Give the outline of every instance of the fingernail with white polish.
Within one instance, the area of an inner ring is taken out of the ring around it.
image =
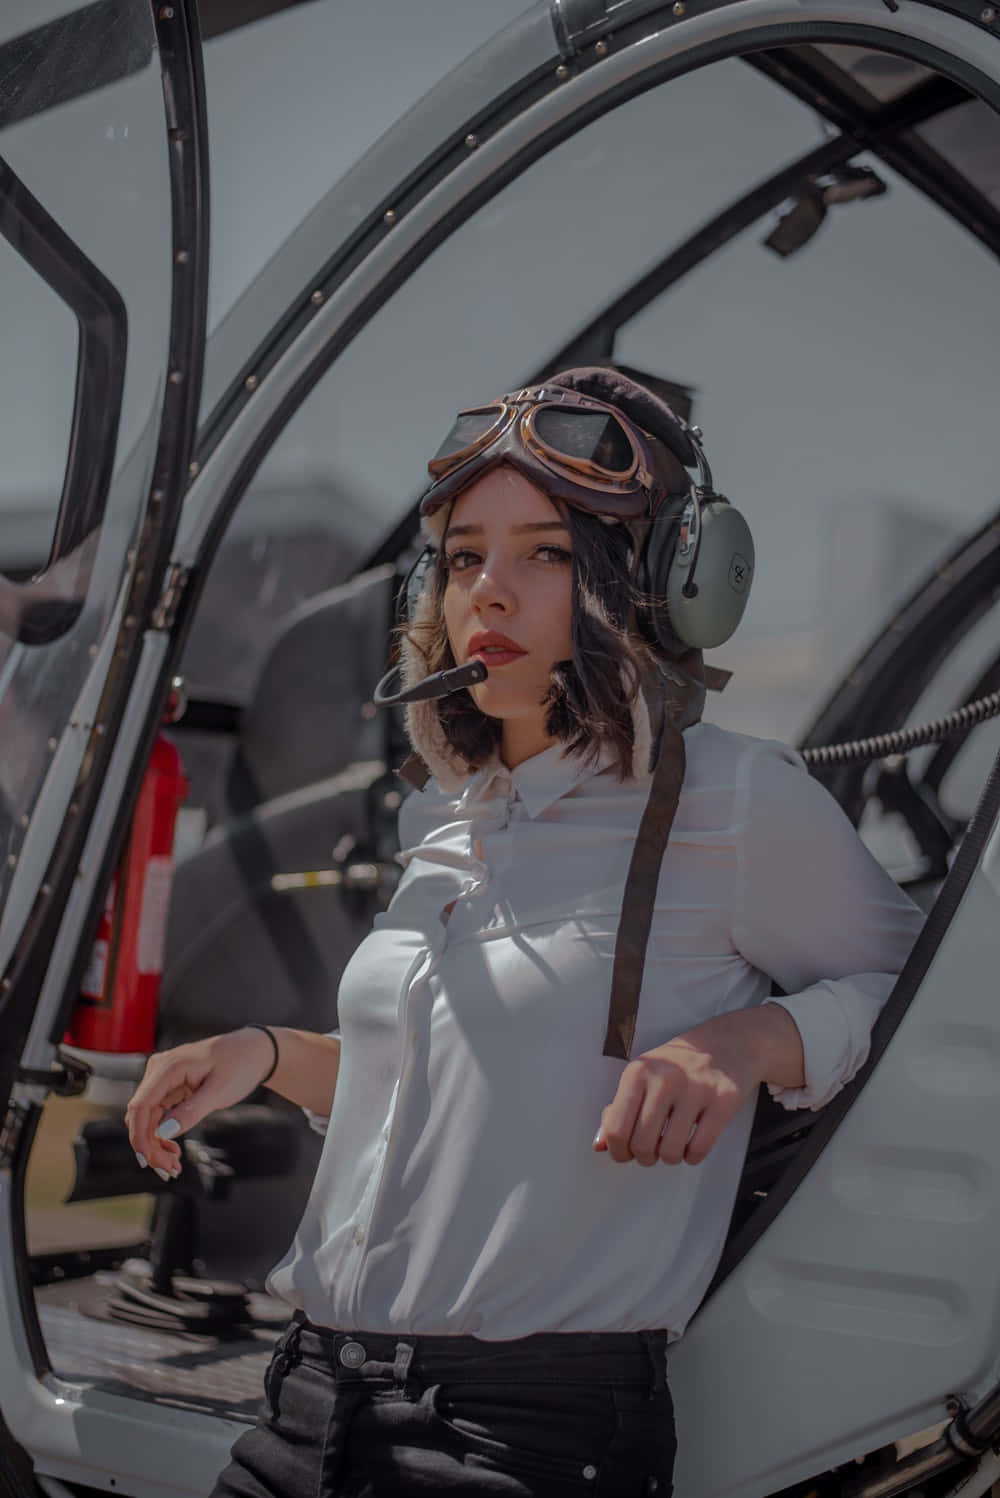
[[[176,1118],[171,1117],[163,1121],[156,1130],[156,1137],[167,1140],[173,1138],[180,1132],[181,1126]]]
[[[137,1151],[135,1153],[135,1157],[138,1163],[141,1168],[148,1168],[148,1162],[144,1155]]]
[[[602,1136],[600,1130],[595,1137],[593,1142],[595,1146],[602,1142]]]
[[[154,1167],[155,1173],[164,1182],[170,1181],[171,1177],[167,1171],[161,1168]]]

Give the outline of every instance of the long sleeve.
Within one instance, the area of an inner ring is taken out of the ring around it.
[[[797,1024],[803,1043],[806,1085],[798,1089],[768,1083],[769,1092],[787,1108],[821,1108],[847,1083],[868,1057],[871,1027],[891,991],[923,922],[923,915],[870,854],[833,797],[809,775],[799,755],[783,746],[764,742],[752,753],[742,792],[744,800],[734,944],[746,960],[775,981],[787,996],[766,1000],[785,1007]]]

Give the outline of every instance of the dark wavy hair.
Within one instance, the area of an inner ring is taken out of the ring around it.
[[[554,502],[572,534],[573,611],[572,620],[572,659],[555,663],[551,673],[551,686],[544,701],[547,706],[546,731],[594,765],[606,746],[612,750],[619,780],[628,779],[632,772],[633,730],[630,701],[656,660],[652,649],[631,626],[644,601],[631,580],[631,538],[623,525],[610,523],[558,500]],[[441,699],[435,706],[448,744],[475,770],[485,763],[501,740],[501,720],[484,715],[466,689]],[[438,549],[425,586],[430,590],[431,613],[426,623],[404,625],[400,631],[422,655],[428,673],[456,665],[447,636],[443,607],[447,572],[443,548]]]

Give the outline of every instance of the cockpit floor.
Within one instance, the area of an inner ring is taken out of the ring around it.
[[[288,1305],[266,1295],[253,1293],[249,1297],[254,1324],[231,1339],[145,1328],[110,1319],[107,1310],[113,1276],[102,1272],[88,1278],[37,1288],[35,1300],[53,1374],[69,1383],[83,1382],[116,1394],[252,1422],[263,1399],[263,1380],[274,1342],[290,1316]]]

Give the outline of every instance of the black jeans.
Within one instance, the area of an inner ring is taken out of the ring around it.
[[[411,1494],[500,1495],[504,1498],[646,1498],[670,1498],[675,1445],[672,1404],[665,1376],[666,1332],[542,1334],[491,1343],[471,1337],[397,1336],[316,1328],[298,1313],[278,1342],[265,1378],[266,1399],[256,1425],[234,1443],[231,1463],[220,1476],[211,1498],[411,1498]]]

